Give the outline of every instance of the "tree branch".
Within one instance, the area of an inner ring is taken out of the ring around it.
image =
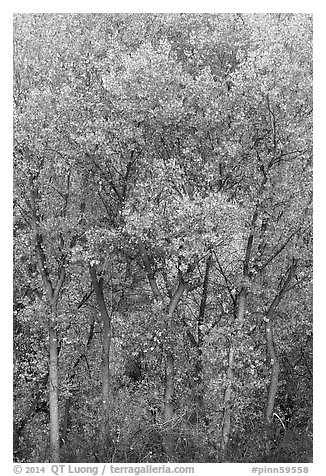
[[[291,281],[295,273],[296,267],[297,267],[297,263],[295,259],[293,259],[293,261],[288,271],[288,274],[286,279],[277,295],[274,298],[267,312],[265,319],[266,322],[273,318],[275,311],[289,287]]]
[[[158,287],[151,265],[149,261],[148,255],[144,245],[141,239],[139,237],[138,242],[138,246],[142,260],[144,264],[149,283],[153,293],[154,297],[157,302],[162,302],[163,300],[162,296]]]

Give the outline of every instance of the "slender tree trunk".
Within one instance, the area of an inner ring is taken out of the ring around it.
[[[231,401],[232,387],[232,383],[234,379],[233,369],[234,355],[234,348],[232,343],[229,350],[228,360],[227,375],[227,385],[225,390],[224,399],[224,412],[222,428],[222,451],[225,452],[226,450],[229,438],[229,434],[231,429]]]
[[[199,311],[197,325],[197,342],[193,339],[195,345],[196,355],[195,365],[194,372],[194,382],[192,392],[196,415],[196,419],[198,422],[198,416],[202,408],[203,404],[203,364],[202,359],[203,343],[203,339],[202,326],[204,322],[205,312],[207,300],[208,290],[209,275],[212,262],[212,254],[210,254],[207,260],[206,265],[205,274],[203,284],[202,294]]]
[[[172,462],[174,458],[174,444],[173,429],[174,407],[173,399],[174,397],[174,358],[173,354],[171,350],[166,350],[165,365],[165,381],[164,404],[164,415],[165,433],[163,437],[163,447],[164,451],[168,457],[169,462]]]
[[[49,399],[50,421],[50,452],[51,462],[60,462],[60,444],[59,421],[59,389],[58,366],[58,347],[57,324],[57,311],[59,295],[65,278],[65,270],[62,266],[59,278],[56,284],[55,288],[51,294],[52,296],[51,313],[49,321]],[[52,286],[49,280],[49,301],[50,299],[50,288]]]
[[[272,323],[275,315],[275,311],[288,289],[296,269],[297,265],[296,260],[293,260],[291,265],[288,271],[287,276],[280,290],[273,300],[264,319],[265,323],[265,331],[267,347],[267,350],[272,368],[271,371],[271,377],[269,387],[266,411],[266,422],[269,423],[272,417],[276,395],[278,387],[279,368],[279,364],[273,340]]]
[[[267,347],[267,351],[271,368],[271,372],[267,398],[267,402],[265,414],[265,429],[266,433],[265,448],[265,452],[267,456],[271,450],[271,445],[273,440],[274,434],[273,421],[273,417],[275,402],[278,389],[278,385],[280,369],[279,363],[274,343],[272,329],[272,320],[267,320],[265,323],[265,332]]]
[[[58,345],[56,325],[56,320],[52,319],[49,325],[49,398],[50,420],[50,457],[52,463],[60,462],[60,446],[59,423],[59,408],[58,393],[59,389],[58,378]]]
[[[173,345],[170,339],[165,350],[165,375],[164,398],[164,408],[163,415],[164,419],[165,433],[163,437],[163,449],[170,463],[174,460],[174,454],[175,444],[173,434],[174,406],[174,384],[175,380],[174,357],[174,352]],[[139,251],[144,265],[146,274],[155,300],[163,306],[163,299],[157,284],[148,256],[143,242],[139,239],[138,242]],[[170,299],[167,315],[167,327],[171,324],[174,313],[186,288],[186,284],[180,278],[178,288]]]
[[[50,424],[50,460],[55,463],[60,461],[60,443],[59,420],[59,389],[58,366],[58,346],[57,323],[57,311],[59,295],[62,288],[65,277],[65,270],[63,266],[61,269],[60,274],[55,287],[53,290],[52,284],[45,266],[43,264],[42,275],[46,290],[48,302],[51,303],[49,321],[48,325],[49,345],[49,402]]]
[[[171,340],[166,349],[165,364],[165,381],[164,404],[164,415],[165,433],[163,439],[163,448],[168,458],[169,462],[173,462],[175,455],[175,441],[173,433],[174,407],[174,387],[175,381],[174,358],[174,350]],[[178,287],[171,299],[168,310],[168,325],[172,321],[174,313],[183,294],[186,288],[186,283],[180,282]]]
[[[150,263],[145,247],[143,243],[139,238],[138,240],[138,245],[141,257],[145,267],[145,271],[152,291],[154,297],[157,302],[162,303],[163,301],[162,296],[160,292]]]
[[[288,272],[287,276],[280,290],[273,300],[264,319],[265,323],[265,332],[268,356],[271,366],[271,374],[268,389],[267,401],[265,414],[266,432],[266,453],[268,453],[270,449],[270,445],[272,437],[272,426],[274,407],[278,389],[279,377],[280,369],[279,362],[273,338],[272,326],[275,314],[275,311],[288,289],[296,269],[297,265],[296,260],[293,260]]]
[[[109,323],[105,320],[103,330],[103,336],[102,359],[102,386],[103,404],[105,411],[105,415],[107,421],[109,417],[109,411],[110,389],[110,355],[111,333],[111,328]]]
[[[51,279],[45,251],[44,238],[40,230],[40,214],[38,213],[37,202],[38,193],[31,175],[29,182],[29,195],[30,201],[29,205],[32,216],[31,223],[34,235],[33,238],[38,270],[42,280],[44,293],[46,297],[49,308],[49,321],[48,325],[49,345],[49,399],[50,421],[50,460],[55,463],[60,461],[59,415],[59,406],[58,395],[59,391],[58,372],[58,350],[57,327],[57,312],[59,297],[66,275],[65,269],[66,261],[66,256],[62,254],[58,270],[58,277],[55,283]],[[28,149],[25,154],[29,154]]]
[[[269,424],[272,422],[275,402],[278,386],[279,375],[280,369],[278,357],[275,348],[273,339],[272,326],[272,322],[270,319],[266,324],[265,328],[267,347],[269,357],[271,366],[271,374],[269,386],[267,402],[265,418],[266,418],[266,423]]]
[[[236,333],[234,339],[231,340],[229,351],[227,373],[227,383],[224,396],[224,411],[222,429],[222,443],[221,445],[224,458],[227,448],[231,430],[231,421],[232,399],[232,387],[234,380],[234,363],[235,351],[237,344],[241,338],[241,329],[244,321],[246,306],[246,300],[247,292],[245,288],[243,287],[239,295],[237,312],[236,329]]]
[[[101,368],[102,378],[102,396],[104,417],[103,426],[104,434],[106,433],[106,429],[109,421],[109,411],[110,389],[110,357],[111,335],[111,318],[105,302],[103,290],[103,280],[97,278],[97,271],[95,265],[90,265],[89,268],[92,282],[103,323],[102,353],[102,364]]]
[[[235,336],[231,340],[228,359],[227,376],[227,383],[224,398],[224,413],[222,427],[222,441],[221,445],[223,457],[225,457],[231,431],[232,386],[234,381],[234,360],[235,350],[241,337],[241,331],[245,318],[247,295],[247,288],[250,275],[249,265],[251,257],[254,239],[254,234],[259,212],[259,202],[257,202],[252,218],[250,226],[250,232],[247,241],[244,260],[243,263],[243,271],[242,275],[244,282],[238,297],[236,320],[235,325]],[[267,179],[265,175],[260,188],[260,192],[262,192],[265,186]]]

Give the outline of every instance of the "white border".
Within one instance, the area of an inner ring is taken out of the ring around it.
[[[1,469],[1,474],[12,474],[12,329],[12,184],[12,13],[45,12],[62,13],[75,12],[81,13],[88,12],[161,12],[165,13],[184,12],[221,12],[225,13],[240,12],[301,12],[314,14],[314,205],[314,237],[315,241],[314,254],[314,275],[315,279],[314,292],[314,370],[315,374],[314,397],[314,463],[310,468],[310,474],[325,474],[325,468],[321,468],[324,460],[325,430],[325,394],[324,384],[326,376],[325,367],[326,360],[323,352],[326,314],[324,300],[326,281],[326,264],[325,259],[326,235],[324,230],[326,201],[324,192],[326,188],[325,161],[325,137],[326,125],[325,120],[326,108],[325,98],[326,78],[324,73],[326,17],[322,8],[322,2],[284,1],[263,2],[253,1],[249,2],[233,1],[222,2],[201,0],[196,2],[182,1],[151,2],[147,1],[121,1],[117,2],[103,1],[82,2],[61,0],[56,2],[26,1],[14,1],[2,7],[0,18],[1,64],[1,156],[0,192],[2,263],[0,275],[1,283],[1,326],[3,338],[0,346],[1,378],[2,385],[1,404],[0,462],[8,466]],[[216,474],[216,465],[199,465],[196,474]],[[245,474],[251,465],[232,465],[237,474]],[[217,467],[225,474],[231,474],[225,465]]]
[[[55,12],[59,13],[74,12],[82,13],[85,12],[91,13],[102,12],[161,12],[165,13],[186,12],[219,12],[223,13],[242,12],[246,13],[257,12],[300,12],[311,13],[314,8],[313,2],[296,1],[286,1],[276,0],[272,2],[268,2],[231,0],[226,2],[221,2],[209,0],[194,1],[178,0],[179,1],[168,0],[159,2],[147,1],[142,0],[135,2],[123,0],[116,2],[100,0],[95,0],[91,2],[66,1],[60,0],[54,2],[30,1],[16,1],[11,2],[10,11],[23,13],[32,12]]]

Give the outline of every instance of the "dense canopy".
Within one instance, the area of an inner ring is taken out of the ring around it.
[[[312,459],[312,183],[312,17],[305,14],[17,14],[14,19],[14,460],[24,462],[306,462]]]

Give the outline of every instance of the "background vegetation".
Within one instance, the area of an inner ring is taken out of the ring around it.
[[[312,460],[312,259],[311,255],[312,81],[312,18],[304,14],[33,14],[14,17],[14,460],[24,462],[226,462],[306,462]]]

